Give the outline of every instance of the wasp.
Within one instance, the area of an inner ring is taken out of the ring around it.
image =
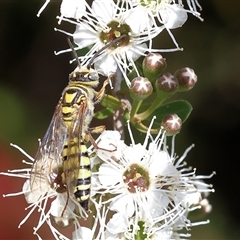
[[[35,158],[34,167],[31,176],[30,181],[33,186],[38,179],[39,180],[40,175],[44,177],[57,192],[62,192],[67,191],[74,194],[75,198],[85,210],[88,210],[88,202],[90,193],[91,173],[90,160],[85,143],[88,139],[89,130],[89,126],[94,114],[94,107],[95,103],[99,102],[104,94],[106,85],[110,82],[108,79],[104,81],[103,85],[98,93],[94,90],[99,83],[99,77],[96,71],[90,68],[79,67],[69,75],[69,84],[65,88],[54,112],[53,117],[47,130],[42,140]],[[104,126],[97,128],[103,130]]]
[[[50,124],[42,140],[37,152],[30,177],[30,184],[35,187],[43,182],[42,180],[47,181],[53,189],[60,193],[66,192],[72,197],[78,201],[83,209],[87,211],[89,207],[89,203],[91,183],[91,171],[90,160],[87,149],[86,143],[91,137],[91,132],[100,132],[104,130],[104,126],[96,127],[90,130],[89,126],[92,120],[94,113],[94,105],[101,100],[104,94],[110,78],[107,78],[99,91],[95,90],[99,83],[99,74],[90,66],[95,58],[110,45],[125,37],[124,35],[106,45],[92,58],[87,66],[81,66],[78,61],[78,66],[69,76],[69,82],[63,91],[60,99],[56,107]],[[73,46],[69,43],[72,49],[74,50]],[[64,209],[62,215],[64,214]]]

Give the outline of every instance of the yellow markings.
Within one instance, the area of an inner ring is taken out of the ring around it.
[[[46,179],[51,187],[62,193],[67,192],[67,196],[75,199],[79,202],[83,209],[88,210],[91,186],[91,168],[90,161],[85,143],[88,139],[89,126],[92,120],[94,112],[94,105],[103,97],[106,85],[110,82],[106,80],[99,92],[95,92],[95,88],[99,83],[99,77],[96,71],[90,68],[80,67],[69,75],[69,83],[65,88],[55,110],[50,124],[42,140],[35,158],[34,166],[31,173],[30,180],[32,187],[35,187],[35,183]],[[66,206],[64,206],[61,217],[65,214],[68,201],[66,199]]]
[[[74,93],[66,93],[65,96],[65,102],[68,103],[72,103],[74,99],[75,98],[76,98],[77,93],[76,92]]]

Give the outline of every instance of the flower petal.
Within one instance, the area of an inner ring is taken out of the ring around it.
[[[160,14],[164,24],[166,28],[171,29],[173,29],[181,27],[187,20],[188,16],[186,10],[184,10],[184,8],[178,4],[166,4],[166,8],[160,10]]]

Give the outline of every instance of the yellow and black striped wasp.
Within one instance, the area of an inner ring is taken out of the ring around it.
[[[109,79],[105,80],[101,89],[97,92],[95,89],[99,83],[99,76],[97,72],[90,67],[96,57],[109,46],[123,38],[125,36],[121,36],[103,47],[90,61],[87,67],[83,67],[79,64],[76,70],[71,73],[69,77],[69,82],[63,91],[60,99],[55,109],[53,117],[47,130],[42,140],[37,152],[30,177],[30,184],[35,187],[41,184],[42,180],[47,181],[53,189],[60,193],[67,192],[70,197],[75,199],[79,202],[83,209],[88,210],[89,206],[90,191],[91,185],[91,171],[90,160],[85,143],[90,137],[89,126],[92,120],[94,113],[94,106],[104,95],[106,85],[109,83]],[[104,126],[93,128],[92,132],[99,132],[104,130]],[[71,43],[69,43],[73,50]]]

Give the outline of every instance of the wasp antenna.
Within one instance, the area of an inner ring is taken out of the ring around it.
[[[107,44],[103,47],[97,52],[95,54],[91,59],[88,64],[87,67],[89,69],[93,63],[94,60],[106,49],[110,46],[116,43],[125,37],[126,37],[126,34],[122,35],[121,36],[116,38]]]
[[[71,38],[67,38],[68,43],[69,45],[72,50],[74,56],[78,64],[78,67],[81,68],[81,64],[79,60],[78,56],[75,49],[74,48],[72,43],[70,39]]]

